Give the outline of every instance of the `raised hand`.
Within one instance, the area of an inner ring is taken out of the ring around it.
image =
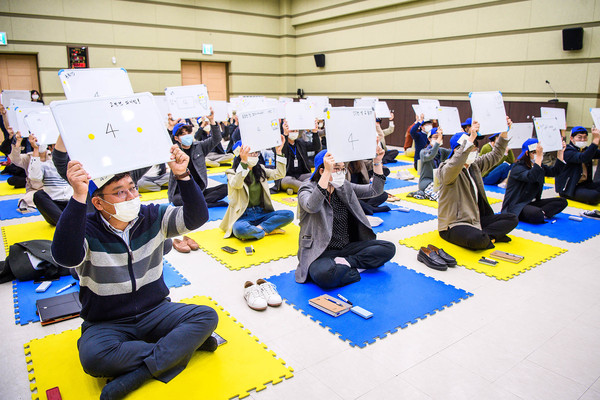
[[[189,161],[189,156],[181,149],[180,149],[178,145],[173,145],[171,148],[171,160],[168,164],[170,168],[174,175],[180,175],[184,174],[187,170]]]

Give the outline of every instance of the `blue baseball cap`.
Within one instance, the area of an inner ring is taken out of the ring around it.
[[[311,179],[314,175],[318,170],[324,163],[324,157],[327,153],[327,151],[326,149],[321,151],[315,156],[314,161],[315,170],[311,176]]]
[[[588,131],[582,126],[576,126],[572,128],[570,136],[574,136],[578,134],[579,133],[583,133],[587,135],[588,133]]]
[[[495,141],[495,138],[501,133],[495,133],[493,134],[488,137],[491,142],[493,138]]]
[[[468,117],[470,118],[468,118],[463,122],[461,124],[462,127],[469,126],[473,125],[472,124],[472,118]]]
[[[177,133],[180,128],[186,125],[185,123],[178,123],[173,127],[172,134],[174,137],[177,136]]]
[[[458,132],[452,136],[451,141],[450,139],[451,152],[448,157],[449,158],[452,156],[454,151],[456,147],[458,147],[460,143],[459,142],[462,137],[462,136],[469,135],[465,132]]]
[[[432,128],[428,135],[428,138],[437,133],[438,128]]]
[[[521,154],[519,155],[518,159],[520,159],[524,156],[526,151],[530,151],[528,152],[534,151],[537,146],[537,143],[540,141],[536,138],[530,138],[525,141],[522,146]]]

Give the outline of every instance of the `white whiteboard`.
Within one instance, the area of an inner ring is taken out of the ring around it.
[[[325,110],[329,104],[329,98],[326,96],[307,96],[306,100],[311,104],[311,109],[313,113],[314,118],[316,118],[320,120],[324,120],[326,115]]]
[[[453,135],[463,131],[461,124],[460,117],[457,107],[437,107],[438,123],[442,129],[444,135]]]
[[[508,148],[513,149],[517,149],[521,148],[524,142],[532,137],[534,126],[533,122],[527,122],[525,123],[513,123],[508,133],[509,142],[508,144]]]
[[[168,120],[169,109],[168,104],[166,98],[166,96],[162,95],[154,95],[153,98],[158,109],[160,115],[162,119],[163,117],[166,123]]]
[[[480,126],[479,133],[482,135],[487,135],[509,131],[506,119],[506,113],[503,101],[502,94],[498,91],[492,91],[490,92],[473,92],[469,94],[470,102],[472,110],[472,120],[479,122]]]
[[[315,127],[315,122],[313,113],[308,102],[296,102],[292,103],[285,103],[285,112],[286,120],[288,124],[289,130],[314,129]]]
[[[596,128],[600,129],[600,108],[590,108],[590,113],[592,117],[594,124]]]
[[[376,118],[389,118],[391,117],[391,113],[387,103],[384,101],[377,101],[375,105],[375,114]]]
[[[378,100],[378,98],[366,97],[362,97],[364,98],[354,99],[354,107],[357,108],[368,108],[375,109],[376,104]]]
[[[93,179],[170,161],[170,148],[172,143],[151,93],[140,93],[135,95],[76,100],[56,101],[51,103],[50,107],[62,138],[71,159],[80,161]]]
[[[13,99],[27,101],[31,101],[31,96],[30,91],[24,90],[2,90],[1,95],[1,103],[7,110],[10,106],[10,100]]]
[[[38,102],[33,102],[26,100],[13,99],[10,100],[10,105],[7,111],[8,125],[12,127],[15,132],[19,131],[19,119],[17,116],[18,110],[37,108],[43,107],[43,104]],[[24,134],[28,137],[28,133],[25,132],[20,133]]]
[[[541,110],[541,118],[556,118],[558,122],[559,129],[566,130],[567,128],[566,123],[566,119],[565,110],[562,108],[557,108],[541,107],[540,112]]]
[[[214,117],[215,121],[224,122],[222,121],[227,121],[228,115],[228,102],[224,101],[209,100],[209,107],[213,108],[214,113]]]
[[[543,147],[544,152],[548,152],[557,151],[562,149],[562,137],[557,122],[556,118],[534,118],[534,124],[536,131],[537,138]]]
[[[417,104],[413,104],[412,107],[415,113],[416,117],[416,119],[420,118],[421,114],[424,114],[424,111],[421,106]]]
[[[170,112],[172,115],[173,119],[186,118],[194,118],[210,115],[209,104],[209,98],[206,86],[202,84],[198,85],[194,85],[174,87],[166,87],[165,92]]]
[[[376,142],[377,136],[375,124],[374,110],[370,108],[335,107],[328,109],[325,121],[327,146],[327,150],[333,155],[336,162],[346,162],[374,158],[376,154]]]
[[[429,120],[438,119],[437,109],[440,105],[439,101],[434,99],[419,99],[418,102],[421,110],[424,115],[424,119],[425,121]]]
[[[123,68],[81,68],[79,69],[62,69],[58,71],[58,76],[62,85],[64,93],[68,100],[76,100],[96,97],[130,95],[134,93],[126,70]]]
[[[248,110],[237,112],[239,124],[241,139],[244,146],[250,146],[251,152],[260,151],[281,145],[281,135],[279,123],[277,116],[277,107],[272,107],[259,110]]]
[[[21,106],[15,108],[16,122],[16,129],[20,132],[22,137],[29,137],[29,131],[28,127],[25,123],[24,119],[27,114],[32,111],[44,108],[42,103],[31,103],[32,104],[25,107]],[[34,105],[36,104],[39,106]]]
[[[55,144],[59,135],[59,131],[49,106],[45,106],[40,109],[28,112],[25,116],[24,121],[30,133],[33,133],[36,137],[37,141],[39,145],[46,145]]]

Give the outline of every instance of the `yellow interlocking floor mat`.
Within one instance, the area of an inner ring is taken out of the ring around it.
[[[416,204],[420,204],[435,208],[437,209],[438,207],[438,202],[426,199],[422,200],[407,196],[408,192],[403,192],[405,193],[394,194],[394,195],[402,200],[408,201]],[[488,203],[493,204],[501,202],[503,200],[495,198],[489,197],[488,198]]]
[[[224,172],[232,168],[231,165],[229,166],[211,167],[207,167],[207,173],[208,175],[224,173]]]
[[[567,251],[566,249],[556,247],[511,235],[512,242],[506,243],[496,243],[494,249],[490,249],[478,251],[469,250],[450,243],[442,239],[437,230],[423,234],[400,240],[400,244],[419,250],[421,246],[427,247],[430,244],[442,249],[457,259],[458,264],[475,271],[500,280],[508,280],[542,263]],[[505,261],[499,261],[497,265],[493,267],[477,262],[483,256],[488,257],[493,250],[499,250],[523,256],[525,258],[519,263],[513,263]]]
[[[166,199],[168,198],[168,191],[167,189],[155,192],[148,192],[140,193],[141,202],[142,201],[152,201]]]
[[[296,207],[297,205],[297,194],[288,195],[287,192],[279,192],[275,194],[271,194],[271,199],[278,202],[289,206]]]
[[[9,248],[12,244],[19,242],[42,239],[47,240],[53,240],[53,238],[55,227],[49,224],[45,221],[38,221],[36,222],[26,223],[22,224],[5,226],[1,228],[6,254],[8,254]]]
[[[4,181],[0,182],[0,196],[23,194],[26,192],[25,188],[16,189],[12,186],[7,183],[7,181]]]
[[[396,157],[396,161],[397,160],[405,161],[414,162],[414,157],[411,157],[404,154],[400,154]]]
[[[555,185],[555,178],[553,177],[545,177],[545,182],[546,184]]]
[[[246,329],[212,299],[204,296],[197,296],[182,302],[213,307],[219,313],[219,321],[216,332],[228,341],[213,353],[197,352],[184,371],[167,384],[153,379],[128,396],[126,400],[181,399],[229,399],[233,397],[245,398],[251,390],[259,391],[265,389],[267,383],[277,384],[293,376],[293,369],[289,367]],[[94,378],[84,373],[79,361],[76,342],[80,336],[80,330],[76,329],[34,340],[24,345],[32,392],[37,388],[37,392],[32,394],[32,399],[46,399],[46,389],[58,386],[63,399],[98,399],[106,380]]]
[[[581,209],[588,210],[600,210],[600,204],[596,205],[591,205],[584,203],[568,199],[568,206]]]
[[[271,261],[296,255],[298,250],[299,236],[299,227],[293,224],[282,227],[286,234],[280,234],[267,236],[259,240],[242,241],[234,237],[223,239],[224,233],[220,228],[195,232],[188,235],[195,240],[204,251],[228,268],[232,270],[238,270]],[[222,246],[228,246],[237,250],[237,253],[231,254],[222,250]],[[253,246],[255,251],[252,255],[246,255],[244,248],[247,246]]]

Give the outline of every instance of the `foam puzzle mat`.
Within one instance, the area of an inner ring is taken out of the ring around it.
[[[312,282],[301,284],[295,282],[293,271],[269,277],[268,280],[276,285],[279,293],[292,306],[334,334],[338,335],[341,340],[349,342],[350,346],[364,347],[375,342],[376,338],[383,339],[390,333],[395,333],[400,328],[406,328],[409,323],[413,324],[472,296],[473,294],[392,262],[388,262],[379,269],[367,270],[361,273],[361,280],[346,286],[329,290],[322,289]],[[323,294],[328,294],[334,297],[341,294],[355,304],[373,313],[373,318],[365,319],[349,311],[335,318],[309,305],[308,300]]]
[[[298,250],[299,236],[299,227],[293,224],[289,224],[282,229],[287,233],[267,236],[264,239],[243,241],[233,237],[225,239],[223,231],[219,228],[209,230],[199,231],[188,234],[188,236],[192,238],[199,244],[200,248],[226,267],[231,270],[237,270],[296,255]],[[222,250],[222,246],[228,246],[237,250],[237,253],[231,254]],[[246,255],[244,248],[247,246],[253,246],[255,251],[252,255]]]
[[[126,400],[195,399],[229,399],[234,397],[243,398],[248,397],[251,391],[260,391],[266,389],[266,384],[277,384],[293,376],[293,369],[289,367],[245,328],[225,310],[209,297],[197,296],[181,302],[213,307],[218,312],[219,320],[216,332],[228,341],[213,353],[196,352],[184,371],[167,384],[153,379],[128,396]],[[33,399],[46,399],[45,393],[47,389],[58,386],[64,399],[98,399],[106,380],[92,377],[84,373],[79,361],[76,342],[80,336],[80,329],[66,331],[57,335],[49,335],[41,339],[35,339],[24,345],[31,390]]]
[[[210,179],[214,180],[222,184],[226,184],[228,183],[227,178],[225,174],[217,174],[209,176],[209,180]]]
[[[436,219],[438,216],[411,209],[408,213],[400,211],[392,211],[376,213],[372,216],[381,218],[384,222],[380,225],[373,228],[374,233],[378,233],[401,228],[423,222]],[[395,206],[389,206],[393,210]]]
[[[416,198],[407,196],[408,192],[405,192],[397,194],[394,195],[402,200],[431,207],[436,208],[437,210],[438,206],[438,202],[426,199],[421,200]],[[488,202],[491,204],[499,203],[503,201],[502,200],[496,198],[488,197]]]
[[[486,192],[490,192],[504,195],[506,191],[507,190],[496,185],[484,185],[484,188]],[[548,185],[544,185],[542,190],[546,190],[552,188],[552,186]]]
[[[159,200],[168,199],[168,190],[164,189],[159,191],[153,192],[146,192],[140,193],[140,197],[141,201],[145,202],[146,201],[154,201]]]
[[[230,164],[229,166],[211,167],[207,167],[207,173],[209,176],[213,174],[221,174],[228,170],[229,169],[233,168],[232,167]]]
[[[410,163],[414,163],[414,157],[410,157],[406,155],[403,153],[402,153],[397,156],[396,155],[396,160],[401,161],[409,162]]]
[[[6,181],[13,175],[6,174],[0,174],[0,181]]]
[[[41,239],[48,240],[53,240],[55,227],[49,224],[45,221],[37,221],[28,223],[13,225],[9,225],[1,227],[5,250],[7,254],[11,245],[18,242]]]
[[[223,219],[228,207],[210,207],[212,208],[208,208],[209,216],[208,222],[209,221],[215,221]]]
[[[400,240],[400,244],[410,247],[418,251],[422,245],[426,247],[429,243],[442,249],[457,259],[458,264],[475,271],[500,280],[508,280],[549,260],[567,251],[566,249],[537,242],[516,236],[510,235],[512,241],[508,243],[496,243],[494,249],[489,249],[477,251],[465,249],[444,240],[440,237],[438,231],[436,230],[427,233]],[[477,262],[483,256],[488,257],[493,250],[499,250],[523,256],[525,258],[519,263],[513,263],[499,260],[497,266],[490,266]]]
[[[18,203],[19,199],[11,199],[7,200],[0,200],[0,220],[4,220],[34,216],[38,216],[41,214],[37,210],[24,214],[18,211],[17,212]]]
[[[13,186],[9,185],[7,181],[0,181],[0,196],[23,194],[27,191],[23,188],[15,189]]]
[[[389,168],[389,167],[404,166],[412,165],[413,164],[412,161],[409,161],[407,156],[407,160],[401,160],[399,159],[400,155],[392,161],[390,162],[385,162],[384,165]],[[409,159],[412,160],[412,158]]]
[[[600,234],[600,220],[596,220],[584,217],[581,222],[568,219],[571,214],[559,213],[553,219],[554,223],[549,222],[544,224],[532,224],[524,222],[519,222],[517,228],[522,230],[557,239],[572,243],[578,243],[587,240]]]
[[[385,182],[384,189],[387,190],[391,190],[415,185],[419,184],[417,180],[403,180],[395,178],[387,177]]]
[[[271,199],[278,202],[292,207],[296,207],[298,203],[297,196],[297,194],[289,195],[285,192],[277,192],[279,193],[271,194]]]
[[[594,205],[592,205],[572,200],[568,199],[568,206],[585,210],[600,210],[600,204]]]
[[[39,317],[36,313],[36,301],[40,299],[56,296],[56,290],[72,283],[76,283],[76,285],[60,293],[65,294],[79,291],[79,285],[76,279],[69,275],[60,277],[58,281],[52,281],[51,285],[45,293],[36,293],[35,290],[39,284],[34,284],[34,281],[23,281],[13,280],[13,296],[15,319],[15,324],[25,325],[31,322],[39,322]],[[191,283],[184,277],[165,259],[163,259],[163,277],[166,285],[170,288],[177,288]]]

